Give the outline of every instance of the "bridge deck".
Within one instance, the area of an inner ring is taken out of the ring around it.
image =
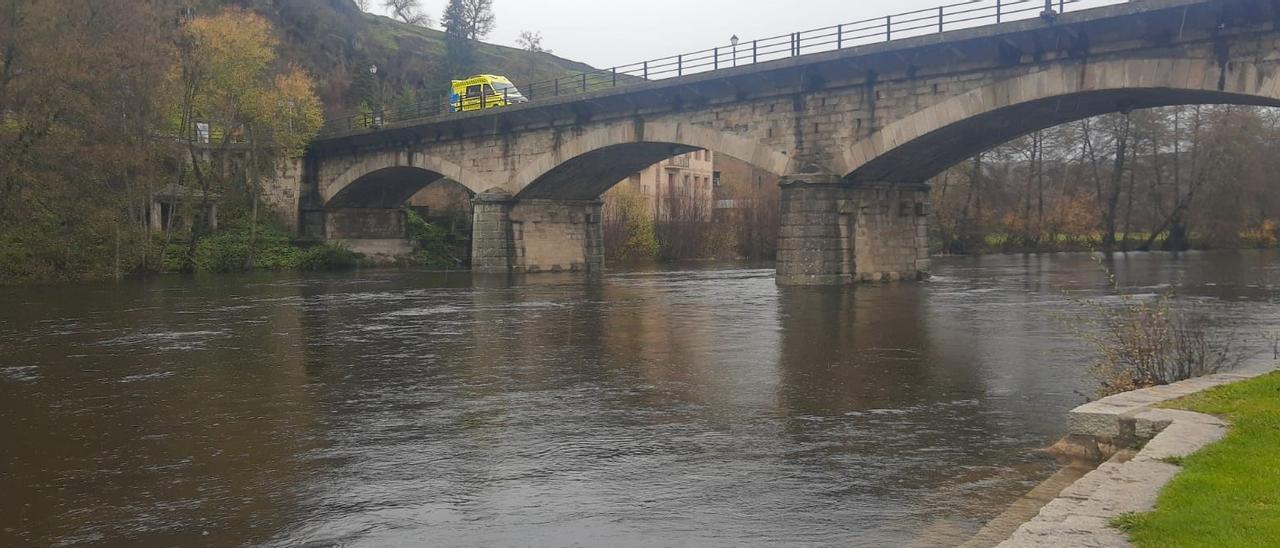
[[[776,82],[793,82],[822,65],[825,74],[832,65],[843,65],[865,71],[884,63],[902,65],[910,51],[914,62],[930,48],[944,47],[948,54],[979,55],[994,38],[1006,38],[1044,29],[1050,25],[1064,29],[1098,20],[1201,4],[1213,4],[1216,0],[1075,0],[1066,4],[1082,9],[1057,15],[1051,23],[1024,8],[1012,16],[1023,18],[1010,21],[929,33],[919,32],[872,43],[857,43],[837,49],[830,43],[818,42],[812,47],[801,46],[800,54],[679,76],[659,79],[619,78],[617,85],[577,92],[566,83],[564,92],[557,96],[536,96],[531,102],[501,108],[459,113],[451,112],[399,120],[385,118],[380,126],[336,129],[329,125],[312,144],[321,149],[342,142],[346,145],[359,144],[361,136],[412,137],[500,130],[590,120],[612,112],[630,115],[712,96],[722,96],[727,87],[739,96],[749,97],[773,87]],[[1000,0],[1006,4],[1037,4],[1031,0]],[[969,23],[994,19],[984,17],[971,19]],[[994,0],[978,0],[994,5]]]

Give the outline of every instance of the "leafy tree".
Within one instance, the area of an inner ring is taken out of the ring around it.
[[[116,0],[41,2],[9,0],[0,9],[0,281],[117,276],[148,262],[145,223],[151,194],[164,175],[161,160],[172,147],[153,138],[163,119],[158,105],[168,67],[172,60],[172,10],[158,3]]]
[[[176,79],[182,91],[176,104],[183,126],[188,132],[197,122],[209,125],[212,154],[206,154],[197,138],[187,140],[192,170],[199,188],[200,212],[207,211],[218,193],[228,190],[232,178],[237,175],[230,160],[233,144],[246,145],[248,156],[243,177],[253,212],[247,266],[252,267],[259,202],[262,191],[262,175],[283,160],[300,154],[308,141],[317,133],[322,122],[321,108],[309,76],[295,68],[275,69],[275,40],[270,23],[257,14],[237,9],[227,9],[214,16],[199,16],[185,24],[181,61]],[[193,224],[185,270],[194,270],[199,240],[210,228],[207,220]]]

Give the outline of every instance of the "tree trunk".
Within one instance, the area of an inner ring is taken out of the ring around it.
[[[1110,179],[1111,185],[1106,194],[1104,210],[1104,223],[1103,248],[1108,251],[1114,250],[1116,243],[1117,217],[1120,197],[1123,187],[1123,177],[1127,156],[1128,137],[1130,121],[1128,113],[1123,116],[1123,122],[1116,132],[1115,152],[1112,172]]]
[[[1135,142],[1131,148],[1131,158],[1129,172],[1129,182],[1128,184],[1123,226],[1121,246],[1122,250],[1127,252],[1129,249],[1129,236],[1131,228],[1133,205],[1136,182],[1136,171],[1138,147],[1135,136]]]
[[[259,200],[261,192],[260,169],[258,163],[258,144],[256,131],[251,127],[249,131],[249,181],[251,204],[251,211],[250,230],[248,251],[244,267],[246,271],[255,269],[256,251],[257,242],[256,237],[258,220]]]

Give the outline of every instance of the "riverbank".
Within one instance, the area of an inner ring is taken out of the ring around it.
[[[990,233],[963,241],[937,234],[931,235],[935,246],[931,251],[935,255],[1037,254],[1054,253],[1094,252],[1105,249],[1102,235],[1097,233],[1047,235],[1037,239],[1011,233]],[[1272,224],[1261,228],[1240,233],[1234,239],[1210,238],[1193,235],[1182,243],[1170,245],[1167,234],[1159,234],[1154,237],[1144,233],[1117,234],[1112,252],[1149,252],[1218,251],[1262,249],[1274,249],[1280,246],[1280,234]]]
[[[1101,465],[1061,491],[1030,520],[1020,526],[1000,547],[1017,548],[1050,544],[1064,546],[1128,546],[1130,538],[1140,546],[1245,546],[1280,535],[1280,519],[1275,517],[1280,473],[1267,466],[1280,447],[1276,424],[1280,417],[1280,372],[1273,366],[1210,376],[1112,396],[1076,408],[1068,416],[1070,442],[1108,458]]]
[[[1171,403],[1168,407],[1221,417],[1233,424],[1225,439],[1175,463],[1183,469],[1161,492],[1155,512],[1122,516],[1115,524],[1128,533],[1135,544],[1145,548],[1198,545],[1219,547],[1255,546],[1267,539],[1280,539],[1280,469],[1275,465],[1280,449],[1280,373],[1274,372],[1256,379],[1218,388]]]
[[[87,247],[70,247],[57,251],[35,244],[35,236],[10,240],[0,238],[0,286],[76,282],[144,277],[159,274],[181,273],[308,272],[335,271],[376,267],[400,267],[458,269],[465,261],[470,242],[459,231],[469,233],[469,225],[438,219],[428,220],[410,210],[406,211],[408,234],[414,245],[413,253],[396,257],[370,256],[354,251],[342,242],[326,242],[299,238],[283,223],[269,218],[253,221],[246,211],[231,210],[216,231],[198,236],[193,246],[190,227],[175,227],[167,231],[129,235],[137,241],[127,245],[106,241]],[[121,249],[139,249],[135,254]]]

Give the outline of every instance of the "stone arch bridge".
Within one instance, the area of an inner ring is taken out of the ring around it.
[[[782,176],[782,221],[778,268],[779,284],[829,284],[917,277],[928,271],[928,180],[947,168],[986,149],[1036,130],[1105,113],[1179,104],[1280,105],[1280,2],[1265,0],[1136,0],[1091,10],[904,39],[574,95],[542,99],[513,107],[443,116],[375,129],[324,135],[313,144],[296,178],[300,230],[327,238],[396,236],[395,212],[413,193],[439,179],[452,179],[474,192],[473,267],[488,272],[601,269],[603,265],[599,197],[613,184],[657,161],[701,148],[729,155]]]

